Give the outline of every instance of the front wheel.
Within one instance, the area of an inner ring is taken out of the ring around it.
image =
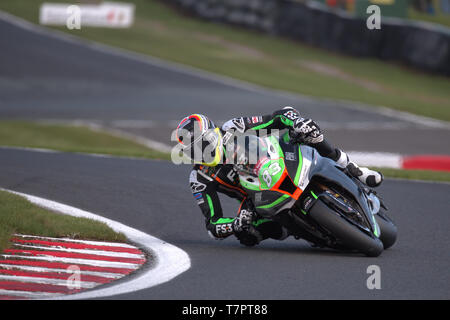
[[[389,248],[396,242],[397,238],[397,227],[392,221],[385,213],[381,212],[375,215],[375,217],[376,221],[380,228],[380,239],[383,243],[384,249],[388,249]]]
[[[310,217],[314,219],[319,225],[325,229],[346,246],[350,249],[354,249],[368,256],[373,257],[379,256],[384,249],[382,241],[374,236],[373,237],[363,232],[340,216],[319,199],[311,208],[309,212]]]

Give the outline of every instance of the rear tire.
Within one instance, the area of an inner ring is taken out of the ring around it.
[[[368,256],[373,257],[379,256],[384,249],[382,241],[374,236],[372,237],[361,231],[356,227],[348,222],[340,216],[319,199],[315,203],[311,208],[309,212],[310,217],[314,219],[318,224],[327,230],[347,247],[350,249],[354,249]]]

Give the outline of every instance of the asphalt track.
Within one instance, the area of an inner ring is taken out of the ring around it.
[[[3,16],[0,11],[0,101],[0,118],[15,119],[89,120],[116,127],[169,144],[171,131],[175,128],[177,122],[189,113],[204,113],[218,123],[237,116],[250,116],[270,113],[286,105],[293,105],[306,117],[315,119],[325,131],[328,140],[345,150],[393,152],[404,154],[442,154],[450,149],[450,128],[447,123],[443,125],[403,116],[385,114],[372,108],[279,93],[258,89],[215,77],[207,76],[129,53],[113,50],[55,32],[41,32],[42,28]]]
[[[169,282],[150,289],[115,297],[126,299],[236,299],[397,298],[450,299],[448,272],[450,266],[448,230],[450,226],[448,214],[450,185],[387,180],[380,189],[399,228],[398,244],[375,259],[310,248],[305,242],[292,240],[280,242],[268,240],[256,248],[244,248],[235,240],[214,241],[207,236],[201,215],[190,192],[187,181],[190,168],[159,161],[116,159],[61,153],[43,153],[6,149],[0,149],[0,187],[43,197],[93,212],[141,230],[182,248],[191,256],[191,269]],[[66,41],[46,33],[31,32],[26,28],[0,20],[0,119],[91,119],[113,125],[122,120],[148,120],[155,124],[147,128],[129,126],[129,130],[167,143],[172,123],[191,112],[206,113],[215,119],[223,120],[239,115],[255,115],[269,113],[283,105],[293,105],[310,117],[328,125],[331,140],[346,149],[369,151],[393,151],[412,154],[419,152],[442,153],[443,141],[448,141],[449,130],[421,122],[336,103],[286,95],[243,87],[223,81],[176,70],[157,63],[148,63],[139,58],[112,52],[76,40]],[[366,288],[367,267],[374,264],[381,268],[382,290],[370,290]],[[235,213],[236,204],[224,199],[225,212]],[[365,123],[365,128],[353,129],[357,123]]]
[[[392,216],[399,228],[399,238],[396,244],[376,258],[312,248],[305,242],[289,238],[285,241],[267,240],[257,247],[247,248],[240,245],[237,240],[230,238],[220,241],[213,240],[205,233],[203,218],[192,198],[189,188],[185,182],[189,173],[188,166],[177,166],[158,161],[106,158],[64,153],[47,153],[0,149],[0,186],[6,188],[50,199],[99,214],[145,232],[179,247],[189,254],[191,261],[190,269],[167,283],[148,289],[114,297],[120,299],[372,299],[450,299],[450,285],[447,274],[450,269],[449,244],[450,221],[448,216],[450,184],[442,184],[387,180],[379,190],[384,197]],[[367,269],[372,264],[381,268],[381,290],[370,290],[366,287]],[[224,199],[224,206],[231,214],[237,210],[237,203]]]

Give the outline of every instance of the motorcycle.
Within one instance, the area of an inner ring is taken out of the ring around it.
[[[369,188],[332,160],[321,156],[315,149],[308,146],[291,143],[288,139],[271,136],[261,137],[246,135],[243,146],[245,162],[253,165],[237,165],[240,183],[247,193],[259,216],[277,221],[286,228],[297,239],[304,239],[316,246],[348,251],[356,251],[372,257],[379,256],[383,250],[393,246],[397,237],[397,228],[386,213],[387,208],[375,191]]]

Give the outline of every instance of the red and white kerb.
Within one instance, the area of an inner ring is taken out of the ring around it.
[[[123,243],[75,240],[74,239],[41,237],[16,234],[11,240],[12,246],[0,255],[0,299],[43,299],[81,292],[119,279],[139,269],[147,261],[144,253],[136,247]]]

